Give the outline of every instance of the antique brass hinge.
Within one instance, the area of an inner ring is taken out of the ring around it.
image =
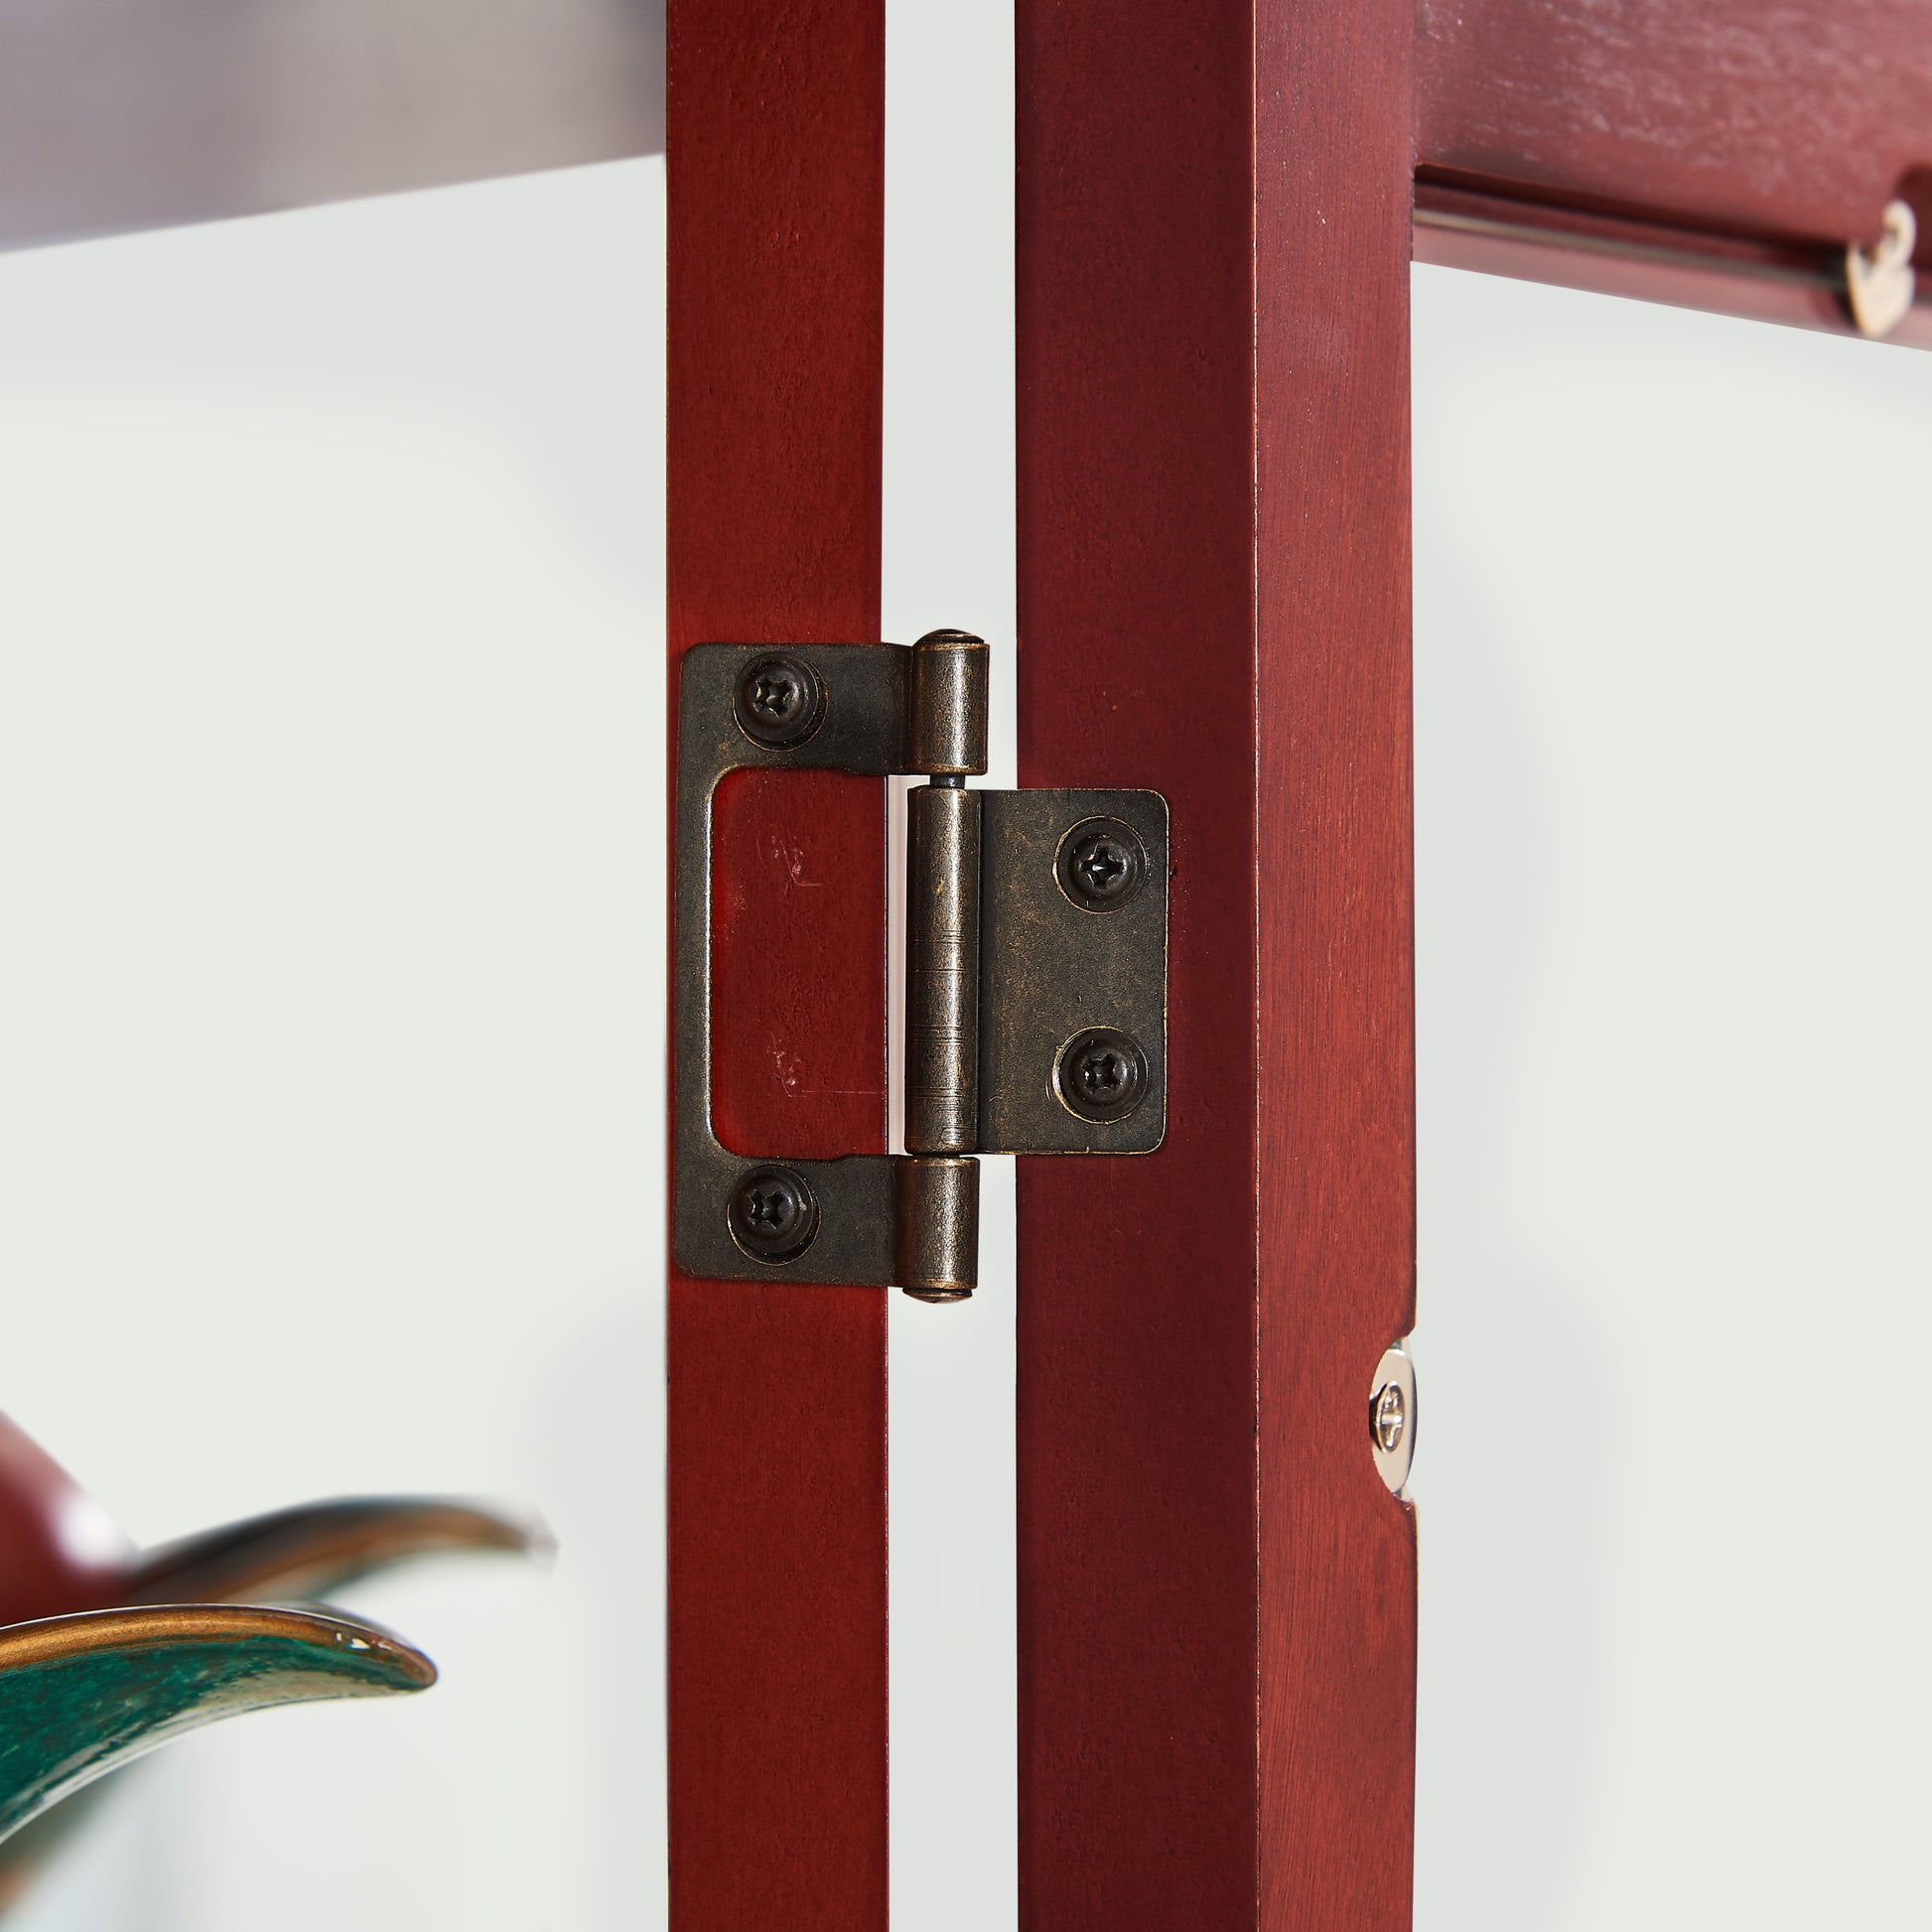
[[[699,1278],[898,1286],[926,1301],[960,1301],[977,1285],[979,1154],[1140,1154],[1159,1148],[1166,1130],[1169,812],[1158,791],[1105,789],[970,790],[965,779],[987,769],[988,650],[978,636],[936,630],[912,645],[696,645],[682,660],[676,804],[673,1250],[678,1267]],[[777,1149],[751,1159],[722,1148],[711,1126],[711,831],[713,791],[727,771],[746,766],[833,767],[865,775],[923,774],[907,797],[904,1154],[809,1162]]]

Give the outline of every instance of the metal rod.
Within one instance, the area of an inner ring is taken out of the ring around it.
[[[1724,251],[1732,238],[1685,231],[1680,243],[1672,230],[1660,229],[1661,240],[1639,240],[1623,234],[1592,232],[1533,218],[1516,219],[1417,206],[1414,216],[1415,226],[1616,258],[1652,266],[1704,270],[1842,293],[1847,285],[1842,262],[1821,257],[1816,263]]]
[[[908,1154],[964,1154],[978,1147],[979,1067],[981,801],[977,792],[937,782],[911,790],[907,800],[906,985],[904,1135]]]

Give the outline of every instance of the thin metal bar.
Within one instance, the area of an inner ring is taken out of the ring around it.
[[[1691,230],[1659,229],[1656,240],[1640,240],[1626,235],[1593,231],[1554,220],[1474,214],[1432,207],[1419,198],[1413,218],[1417,227],[1548,247],[1558,247],[1662,267],[1699,269],[1844,294],[1846,287],[1842,244],[1834,257],[1821,252],[1816,263],[1736,252],[1740,238]],[[1682,234],[1681,244],[1661,238]]]

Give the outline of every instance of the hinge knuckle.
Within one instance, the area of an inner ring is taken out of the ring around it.
[[[908,697],[905,769],[913,773],[960,776],[984,774],[988,763],[989,654],[985,639],[959,630],[937,630],[924,635],[911,647]]]
[[[897,1203],[894,1279],[908,1294],[931,1303],[957,1301],[970,1297],[977,1284],[980,1177],[979,1162],[969,1157],[907,1157],[897,1162]]]
[[[904,1142],[912,1154],[965,1154],[978,1146],[978,1109],[981,796],[976,792],[937,784],[914,788],[907,796],[907,853]]]

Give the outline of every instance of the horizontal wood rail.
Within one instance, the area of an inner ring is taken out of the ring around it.
[[[1415,76],[1416,259],[1806,326],[1849,330],[1841,267],[1847,242],[1875,240],[1884,204],[1902,198],[1918,212],[1920,280],[1932,286],[1932,9],[1922,0],[1799,0],[1771,11],[1742,0],[1602,0],[1587,7],[1521,0],[1423,0],[1418,10]],[[1931,286],[1893,340],[1932,345]]]
[[[1748,236],[1597,211],[1474,189],[1425,177],[1416,182],[1414,255],[1417,261],[1841,334],[1854,328],[1846,298],[1845,239]],[[1917,347],[1932,347],[1932,273],[1921,266],[1918,304],[1888,341]]]

